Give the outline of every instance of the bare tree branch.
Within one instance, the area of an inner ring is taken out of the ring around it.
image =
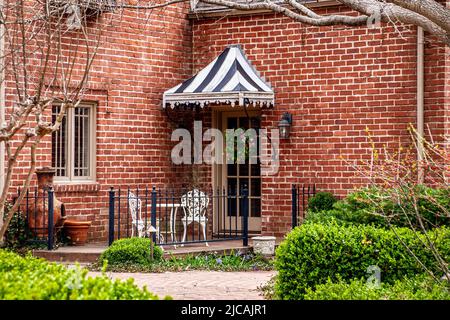
[[[450,45],[450,10],[437,2],[432,0],[413,0],[415,1],[403,0],[388,1],[380,0],[337,0],[344,5],[358,12],[363,15],[340,15],[336,14],[324,15],[320,15],[308,8],[306,4],[299,0],[285,0],[285,4],[269,0],[254,2],[238,2],[231,0],[199,0],[204,3],[244,11],[259,10],[263,9],[282,14],[296,21],[306,24],[316,26],[325,26],[338,25],[355,26],[367,24],[369,18],[378,18],[382,21],[388,22],[397,21],[422,27],[426,31],[436,36],[447,45]]]

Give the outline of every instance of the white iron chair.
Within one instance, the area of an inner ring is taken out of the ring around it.
[[[142,206],[142,201],[134,193],[130,192],[128,194],[128,205],[132,218],[132,237],[136,236],[135,235],[135,231],[137,230],[137,236],[142,237],[151,236],[152,230],[153,232],[151,222],[147,224],[147,229],[145,223],[145,222],[142,218],[142,212],[141,214]],[[156,225],[156,233],[159,238],[159,243],[164,243],[164,238],[159,229],[159,221],[157,218]]]
[[[188,225],[196,221],[202,228],[204,239],[206,241],[206,228],[208,219],[206,215],[207,209],[209,202],[209,197],[203,192],[195,189],[182,196],[181,201],[181,205],[184,211],[184,215],[181,220],[184,228],[182,242],[183,243],[185,242],[187,229]],[[207,247],[209,245],[205,242]]]

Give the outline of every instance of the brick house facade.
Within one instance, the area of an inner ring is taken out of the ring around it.
[[[281,236],[291,228],[291,184],[315,183],[320,190],[326,190],[341,196],[366,182],[357,176],[349,163],[370,157],[366,128],[370,131],[376,144],[396,148],[399,142],[408,143],[407,125],[416,123],[417,61],[417,27],[400,26],[401,36],[394,27],[387,25],[373,29],[362,27],[313,27],[300,24],[280,15],[264,12],[242,14],[204,13],[200,15],[189,13],[188,5],[178,4],[152,14],[152,24],[147,23],[145,14],[125,10],[122,24],[107,31],[92,70],[85,101],[95,102],[95,178],[86,182],[59,182],[56,188],[57,195],[66,205],[68,215],[92,222],[89,235],[90,241],[106,240],[108,227],[108,207],[107,192],[110,186],[154,186],[164,188],[186,188],[196,182],[206,188],[211,187],[213,171],[212,166],[202,165],[197,167],[171,164],[170,153],[175,143],[170,140],[172,130],[180,126],[180,119],[188,127],[194,119],[202,120],[204,129],[212,126],[217,113],[240,110],[236,109],[215,111],[207,107],[195,112],[161,109],[163,92],[190,77],[209,63],[229,45],[239,44],[255,67],[272,84],[276,102],[274,108],[253,110],[261,117],[261,127],[276,128],[284,111],[294,115],[290,138],[280,142],[280,169],[277,175],[261,177],[261,203],[259,231],[263,234]],[[425,124],[436,140],[450,133],[450,50],[428,36],[425,46]],[[50,137],[42,145],[39,161],[41,166],[52,165],[52,141]],[[325,2],[319,13],[347,13],[349,9]],[[26,173],[27,159],[25,155],[14,175],[14,182],[19,183]],[[14,88],[12,77],[6,82],[6,106],[11,106]]]

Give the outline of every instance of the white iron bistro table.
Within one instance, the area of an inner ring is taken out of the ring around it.
[[[183,206],[179,203],[160,203],[155,206],[158,208],[170,208],[170,220],[169,225],[172,243],[177,241],[176,236],[176,216],[179,208]],[[176,248],[176,245],[173,246]]]

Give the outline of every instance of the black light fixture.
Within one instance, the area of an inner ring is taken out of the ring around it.
[[[286,112],[284,113],[283,113],[282,117],[278,125],[280,137],[281,139],[285,139],[289,138],[291,126],[292,124],[292,114]]]

